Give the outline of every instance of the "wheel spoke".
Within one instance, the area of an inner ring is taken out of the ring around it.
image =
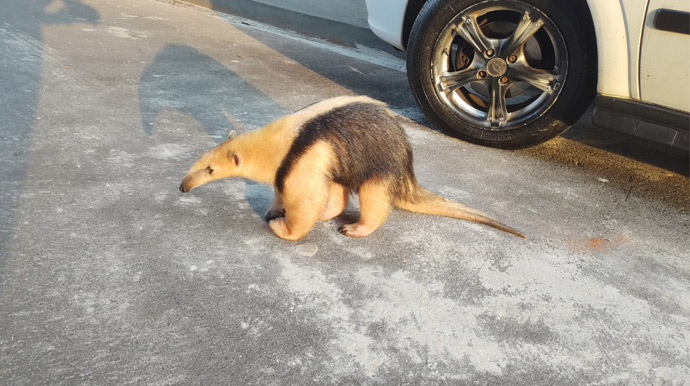
[[[506,57],[512,54],[519,48],[523,46],[527,41],[532,36],[543,27],[544,23],[542,19],[533,20],[528,11],[524,13],[513,34],[509,39],[500,49],[499,56]]]
[[[476,67],[470,66],[469,68],[453,72],[445,72],[440,75],[438,84],[439,90],[449,93],[454,91],[459,88],[478,80]]]
[[[471,15],[467,15],[462,20],[454,31],[466,41],[471,44],[475,51],[483,55],[491,46],[490,42],[483,34],[475,18]]]
[[[492,127],[499,127],[507,121],[508,117],[508,113],[506,103],[506,93],[509,86],[502,84],[498,78],[493,78],[489,83],[490,98],[486,120],[490,123]]]
[[[542,91],[549,94],[557,90],[560,85],[558,76],[544,70],[540,70],[529,67],[530,68],[510,68],[508,74],[513,79],[525,82]]]

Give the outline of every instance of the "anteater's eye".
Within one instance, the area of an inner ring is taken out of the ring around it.
[[[210,174],[212,174],[214,172],[213,168],[210,167],[212,166],[207,166],[206,171]]]

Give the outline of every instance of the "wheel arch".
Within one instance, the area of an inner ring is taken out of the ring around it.
[[[414,23],[423,6],[429,0],[409,0],[408,2],[403,21],[402,42],[406,50],[407,47],[411,31]]]

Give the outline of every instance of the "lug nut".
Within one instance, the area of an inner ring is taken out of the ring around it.
[[[493,49],[488,49],[486,52],[486,56],[489,57],[493,57],[495,52]]]
[[[480,70],[477,75],[478,75],[478,78],[482,79],[486,78],[487,74],[487,72],[483,70]]]
[[[515,63],[517,61],[517,57],[516,55],[512,55],[508,58],[508,62],[511,63]]]
[[[509,78],[506,76],[504,76],[499,79],[499,80],[501,84],[505,84],[509,82]]]

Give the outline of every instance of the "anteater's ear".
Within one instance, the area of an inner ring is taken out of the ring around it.
[[[231,130],[228,134],[228,139],[231,139],[235,137],[237,133],[236,130]]]
[[[241,159],[240,155],[232,151],[230,151],[229,153],[228,151],[228,156],[231,162],[237,167],[239,167],[241,163]]]

